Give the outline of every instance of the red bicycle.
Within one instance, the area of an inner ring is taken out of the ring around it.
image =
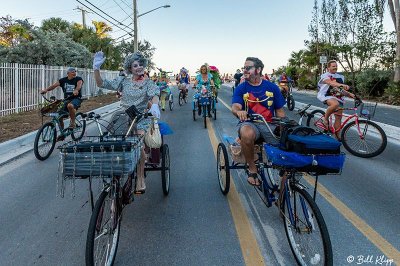
[[[354,108],[338,108],[329,118],[329,124],[328,128],[323,122],[325,112],[321,110],[314,110],[308,115],[307,126],[313,127],[315,130],[330,134],[340,135],[340,137],[344,147],[352,154],[359,157],[366,158],[374,157],[382,153],[385,149],[387,145],[387,137],[383,129],[377,124],[371,121],[376,111],[377,103],[363,103],[357,96],[355,102]],[[334,127],[335,116],[345,117],[345,120],[342,122],[340,127],[336,129]],[[353,114],[337,114],[340,110],[353,112]],[[359,109],[359,115],[357,112]]]

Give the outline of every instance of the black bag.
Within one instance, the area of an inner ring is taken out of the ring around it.
[[[313,129],[309,127],[301,126],[295,126],[293,127],[284,128],[281,135],[280,144],[280,148],[284,150],[296,152],[302,154],[340,154],[340,149],[341,143],[335,139],[325,134],[319,133]]]

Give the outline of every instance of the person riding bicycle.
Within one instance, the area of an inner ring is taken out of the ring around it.
[[[218,102],[218,91],[220,88],[222,83],[221,80],[220,74],[218,68],[214,66],[210,66],[209,68],[210,72],[213,77],[214,78],[212,78],[214,82],[215,88],[213,91],[213,93],[215,97],[216,102]]]
[[[75,129],[75,115],[77,110],[80,106],[82,101],[82,95],[81,91],[83,83],[83,79],[76,75],[76,68],[70,67],[67,71],[67,76],[60,79],[56,82],[45,89],[42,89],[40,93],[44,94],[58,87],[62,88],[64,95],[64,105],[62,111],[68,112],[71,120],[68,129]],[[60,124],[61,128],[64,128],[63,118],[60,118]],[[61,134],[60,138],[64,137]]]
[[[292,80],[284,71],[281,76],[280,76],[278,80],[279,86],[281,88],[282,92],[283,95],[286,96],[289,90],[288,83],[292,82]]]
[[[165,72],[161,72],[161,76],[159,81],[156,83],[160,90],[160,94],[161,104],[162,111],[165,111],[165,105],[167,97],[170,95],[171,91],[170,87],[168,86],[169,80],[167,77]]]
[[[202,86],[204,86],[209,92],[211,88],[211,86],[214,86],[214,83],[212,75],[208,72],[208,68],[205,64],[200,67],[200,72],[196,77],[194,84],[193,89],[197,89],[197,93],[196,93],[193,98],[197,100],[200,96]],[[211,105],[210,103],[207,107],[208,112],[208,116],[211,117],[211,112],[210,114],[211,109]],[[201,115],[201,107],[202,106],[198,105],[198,114]]]
[[[244,156],[248,165],[248,183],[254,186],[260,186],[260,181],[257,172],[257,168],[254,162],[254,145],[257,140],[262,140],[268,143],[277,144],[277,141],[264,123],[252,122],[248,121],[248,114],[261,114],[267,122],[271,122],[272,117],[276,117],[285,118],[285,113],[283,108],[285,101],[278,86],[266,80],[262,79],[262,73],[264,65],[260,59],[253,57],[247,57],[244,66],[244,75],[245,81],[238,86],[235,90],[232,99],[232,113],[240,119],[238,131],[240,142]],[[252,102],[247,101],[248,106],[246,106],[245,97]]]
[[[186,97],[188,93],[188,89],[190,82],[190,78],[188,74],[188,71],[183,67],[180,71],[177,82],[178,82],[178,89],[185,92],[184,93],[185,97]]]
[[[102,79],[99,71],[106,58],[104,56],[103,52],[97,52],[94,56],[93,63],[94,75],[96,83],[98,87],[116,91],[121,91],[122,95],[121,100],[121,105],[125,110],[133,105],[141,112],[145,112],[150,107],[149,112],[155,117],[159,119],[160,117],[160,112],[158,104],[160,91],[154,82],[149,79],[144,78],[144,69],[147,65],[148,61],[141,52],[136,52],[127,56],[124,62],[124,67],[127,73],[132,74],[132,78],[124,77],[118,77],[113,80]],[[144,146],[141,152],[141,156],[137,170],[137,179],[135,191],[136,194],[141,194],[145,192],[146,187],[144,178],[145,156]],[[149,129],[152,122],[152,118],[146,118],[139,121],[136,126],[138,134],[144,135]],[[128,118],[122,114],[126,112],[115,112],[111,119],[113,124],[116,120],[121,125],[125,125],[126,129],[122,134],[127,133]],[[122,131],[122,127],[116,127]]]
[[[337,62],[334,60],[330,60],[327,64],[327,72],[321,75],[320,79],[318,83],[318,90],[317,98],[329,107],[326,110],[324,119],[323,123],[324,123],[326,127],[329,127],[329,116],[338,108],[343,106],[344,100],[343,96],[348,96],[355,99],[355,95],[349,92],[347,92],[350,87],[344,83],[344,76],[338,73],[337,72]],[[342,110],[338,110],[335,114],[334,128],[339,129],[341,125]],[[341,87],[345,90],[338,92],[336,88]],[[339,140],[340,133],[341,132],[337,132],[336,136]]]

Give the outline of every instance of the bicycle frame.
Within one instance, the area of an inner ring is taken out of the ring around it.
[[[357,113],[356,114],[357,109],[356,107],[354,108],[341,108],[335,111],[329,118],[330,128],[328,128],[324,125],[323,124],[319,125],[318,126],[328,131],[333,134],[340,132],[343,128],[351,119],[355,118],[355,123],[356,123],[359,136],[362,137],[363,135],[361,131],[360,132],[359,121],[359,117]],[[333,117],[334,116],[339,116],[341,120],[343,117],[347,117],[346,118],[343,122],[342,120],[340,127],[336,129],[334,128]],[[351,110],[355,112],[355,113],[350,115],[348,114],[343,114],[345,113],[339,114],[336,112],[341,111],[345,111],[347,110]]]

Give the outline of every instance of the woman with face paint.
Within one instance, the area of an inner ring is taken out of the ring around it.
[[[141,112],[145,112],[150,105],[151,105],[149,112],[155,117],[160,118],[160,111],[158,105],[160,92],[157,86],[149,79],[144,77],[146,67],[148,62],[146,58],[139,52],[129,55],[125,58],[124,67],[127,74],[132,74],[132,78],[124,77],[118,77],[113,80],[102,79],[99,70],[105,59],[103,52],[98,52],[94,55],[93,66],[95,79],[98,87],[121,92],[121,104],[124,109],[128,108],[133,105]],[[137,172],[137,179],[135,193],[142,194],[145,192],[146,187],[144,179],[145,153],[143,148]],[[116,125],[115,128],[118,129],[114,134],[123,134],[127,132],[127,118],[124,111],[115,113],[110,121]],[[137,134],[143,134],[148,130],[150,125],[152,122],[151,118],[147,118],[140,121],[137,125]],[[121,126],[116,126],[118,125],[126,125],[126,127]]]
[[[206,90],[210,90],[210,86],[214,86],[214,84],[213,77],[211,73],[209,73],[208,68],[205,64],[200,67],[200,72],[196,77],[193,88],[198,90],[198,91],[194,96],[195,100],[196,99],[200,96],[200,91],[202,87],[203,86],[204,86],[208,89]],[[211,106],[209,105],[207,109],[208,109],[208,116],[211,117],[210,110],[211,112]],[[198,115],[201,115],[201,107],[202,106],[198,105]]]

